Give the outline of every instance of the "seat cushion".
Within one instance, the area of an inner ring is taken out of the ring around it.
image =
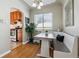
[[[54,50],[64,52],[71,52],[69,50],[64,43],[60,42],[57,40],[53,40],[54,48]]]

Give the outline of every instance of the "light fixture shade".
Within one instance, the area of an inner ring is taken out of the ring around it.
[[[53,0],[53,3],[57,1],[55,0]]]
[[[42,6],[44,5],[43,2],[40,2],[39,5]]]
[[[37,9],[41,9],[41,6],[38,6]]]
[[[36,3],[32,3],[34,4],[31,6],[36,7],[37,6]]]

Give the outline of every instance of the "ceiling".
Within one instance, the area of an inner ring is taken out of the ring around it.
[[[46,5],[53,3],[53,0],[42,0],[45,6]],[[28,5],[32,7],[33,1],[34,0],[24,0]],[[64,0],[56,0],[55,4],[56,3],[60,3],[63,4],[64,2]]]

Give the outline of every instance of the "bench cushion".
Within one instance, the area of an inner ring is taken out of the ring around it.
[[[70,51],[69,50],[64,43],[60,42],[56,40],[53,40],[54,48],[54,50],[58,51],[65,52],[69,53]]]

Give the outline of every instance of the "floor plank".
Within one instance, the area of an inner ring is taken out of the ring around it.
[[[36,56],[36,55],[40,49],[40,45],[34,44],[28,44],[24,45],[21,45],[18,47],[12,50],[13,51],[3,57],[4,58],[35,58]]]

